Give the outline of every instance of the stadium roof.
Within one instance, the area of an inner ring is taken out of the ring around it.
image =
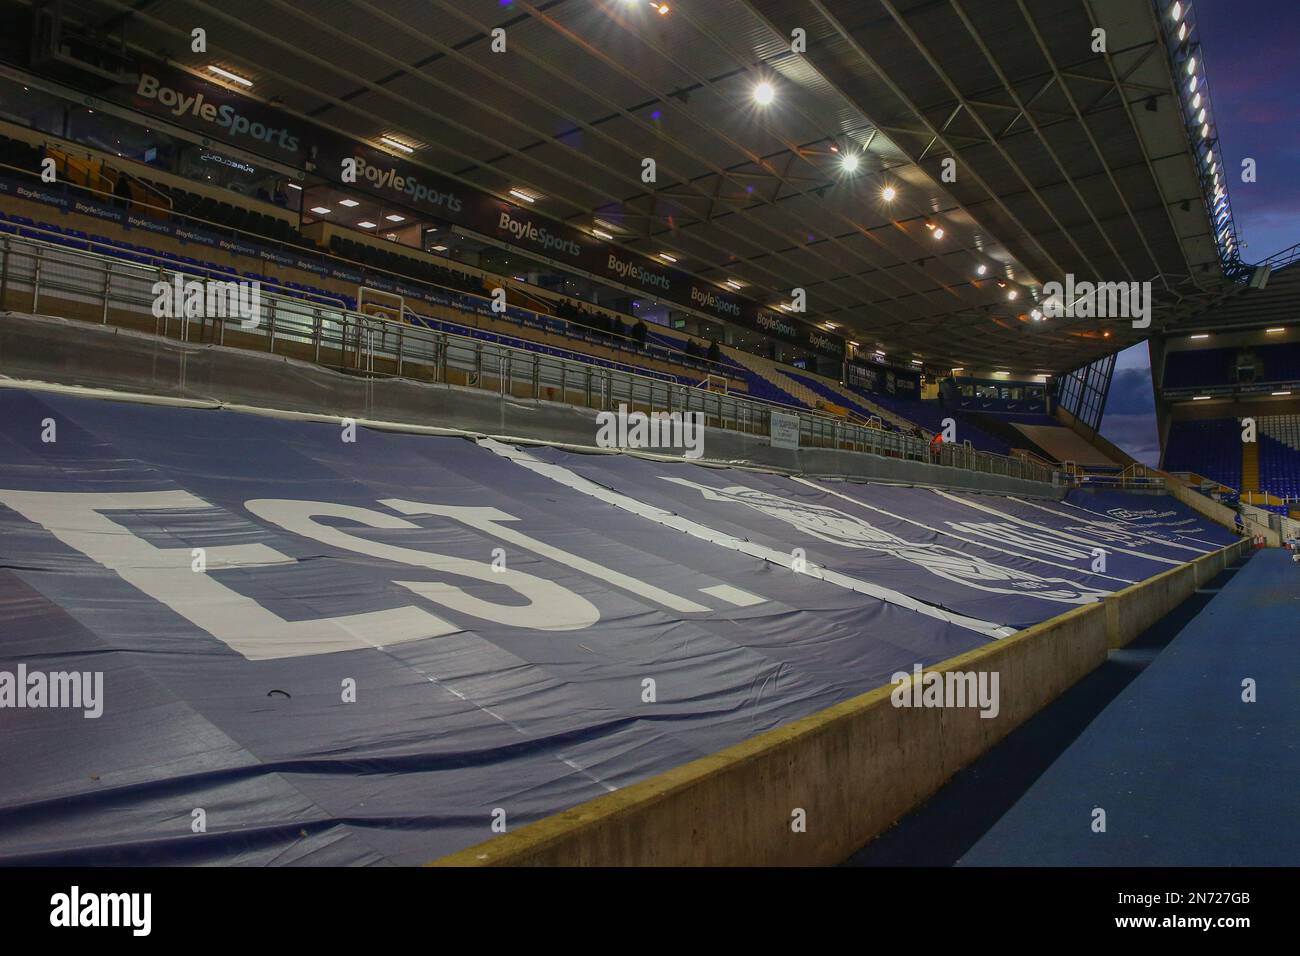
[[[519,186],[542,197],[534,208],[586,229],[598,218],[617,227],[617,239],[649,255],[668,250],[691,272],[720,283],[731,277],[764,302],[786,301],[793,286],[806,288],[811,318],[834,323],[850,339],[940,368],[971,365],[1059,373],[1116,350],[1211,304],[1236,286],[1224,275],[1182,101],[1154,2],[1134,0],[673,0],[667,14],[648,0],[230,0],[174,4],[86,0],[77,7],[90,22],[125,27],[129,42],[199,71],[216,63],[254,80],[253,94],[373,143],[386,133],[418,147],[411,159],[502,196]],[[1153,281],[1156,309],[1153,330],[1083,319],[1031,320],[1032,290],[1069,274],[1092,281]],[[190,53],[190,30],[207,29],[207,53]],[[761,81],[773,84],[774,101],[759,107],[752,94]],[[491,30],[506,30],[507,53],[491,52]],[[640,179],[645,156],[657,161],[657,183]],[[1106,30],[1106,55],[1091,52],[1095,27]],[[794,29],[806,31],[806,53],[791,52]],[[861,157],[857,171],[845,173],[840,159],[851,152]],[[956,158],[956,182],[943,181],[944,159]]]

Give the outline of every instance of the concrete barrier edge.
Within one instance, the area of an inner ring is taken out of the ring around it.
[[[893,684],[886,685],[708,756],[432,862],[434,866],[530,865],[822,865],[839,863],[939,789],[948,779],[1101,663],[1113,647],[1122,647],[1250,548],[1245,539],[1114,594],[1100,604],[1087,605],[926,669],[930,672],[998,672],[1002,710],[995,719],[982,718],[976,708],[908,708],[892,706]],[[792,826],[800,810],[807,825],[803,833]]]

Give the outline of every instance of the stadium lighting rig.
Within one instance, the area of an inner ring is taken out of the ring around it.
[[[1214,151],[1217,139],[1204,56],[1199,43],[1192,40],[1195,24],[1190,21],[1192,5],[1181,0],[1175,0],[1167,8],[1167,16],[1162,18],[1167,48],[1176,77],[1180,76],[1186,80],[1181,86],[1181,98],[1189,140],[1198,156],[1198,170],[1215,234],[1221,262],[1226,265],[1239,259],[1235,229],[1229,202]]]

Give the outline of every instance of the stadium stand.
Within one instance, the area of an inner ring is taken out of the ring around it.
[[[1252,373],[1248,377],[1239,373],[1239,360],[1242,350],[1237,348],[1224,348],[1171,351],[1167,356],[1164,383],[1165,389],[1173,389],[1253,383],[1291,382],[1300,381],[1300,344],[1288,343],[1273,345],[1258,345],[1250,349]]]
[[[0,693],[0,872],[20,866],[39,905],[48,879],[89,888],[69,867],[349,865],[415,888],[417,911],[475,915],[390,866],[837,865],[889,837],[916,848],[908,817],[937,811],[943,840],[999,860],[1137,862],[1167,821],[1123,784],[1105,837],[1088,826],[1101,766],[1061,773],[1041,805],[1078,798],[1049,858],[1010,809],[1051,761],[1022,747],[1065,749],[1114,698],[1115,671],[1140,668],[1243,557],[1300,529],[1271,513],[1300,501],[1300,414],[1263,418],[1259,442],[1241,446],[1236,413],[1300,410],[1287,388],[1242,388],[1300,376],[1299,246],[1261,264],[1242,261],[1204,64],[1208,26],[1184,0],[1133,15],[1131,0],[1057,0],[971,17],[954,3],[748,0],[738,3],[247,3],[0,0]],[[1100,434],[1120,351],[1140,344],[1151,354],[1165,474],[1140,463]],[[304,947],[344,924],[283,893],[243,893],[220,923],[274,944]],[[14,701],[12,675],[49,664],[107,684],[101,714]],[[1218,804],[1234,863],[1281,856],[1253,850],[1294,813],[1240,822]],[[1233,685],[1212,709],[1215,752],[1262,753],[1257,726],[1224,718]],[[1126,747],[1123,756],[1186,807],[1202,781]],[[1245,585],[1228,598],[1241,627],[1286,628],[1275,601],[1253,621]],[[1187,733],[1164,713],[1161,757],[1173,767]],[[1296,776],[1296,756],[1273,741],[1275,792]],[[1186,671],[1151,682],[1176,713]],[[971,800],[953,781],[968,770],[998,790]],[[1109,738],[1150,723],[1110,707]],[[159,919],[197,932],[168,892]],[[1282,566],[1274,561],[1253,593],[1280,593]],[[1013,888],[984,880],[1027,913],[1036,908]],[[906,889],[932,921],[938,896]],[[406,913],[398,895],[360,913]],[[1193,634],[1212,661],[1214,630]]]
[[[481,293],[486,290],[450,270],[428,273],[424,283],[446,278],[456,283],[452,289],[441,286],[421,290],[448,308],[441,314],[429,304],[415,310],[438,327],[532,351],[554,353],[558,349],[595,364],[618,364],[640,368],[650,375],[675,377],[720,374],[742,392],[746,386],[733,367],[721,367],[668,345],[656,345],[644,350],[626,337],[597,332],[578,322],[544,316],[515,307],[503,317],[496,317]],[[164,248],[169,238],[150,234],[148,246],[107,234],[116,231],[111,224],[82,217],[86,226],[103,231],[94,233],[20,215],[0,213],[0,231],[50,240],[76,248],[95,248],[132,262],[164,264],[182,270],[219,279],[249,278],[291,293],[339,301],[351,308],[356,308],[355,287],[321,274],[324,260],[317,256],[321,271],[281,269],[278,275],[264,271],[240,270],[231,256],[225,264],[184,254],[185,247],[173,245],[172,252]],[[356,263],[374,270],[385,270],[395,261],[371,255],[371,261]],[[391,276],[365,274],[364,283],[391,287]],[[313,277],[321,284],[304,284],[287,276]],[[198,247],[211,256],[222,259],[221,251]]]
[[[1170,427],[1162,464],[1165,471],[1192,471],[1200,473],[1234,489],[1242,488],[1242,447],[1239,424],[1231,418],[1193,421],[1174,421]]]
[[[1257,416],[1257,442],[1253,444],[1241,441],[1242,426],[1237,419],[1216,419],[1175,422],[1171,424],[1164,465],[1167,471],[1195,471],[1238,491],[1262,493],[1281,500],[1259,502],[1259,506],[1283,514],[1287,513],[1286,499],[1300,498],[1300,415]]]

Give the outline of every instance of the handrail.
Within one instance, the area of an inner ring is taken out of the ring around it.
[[[601,358],[600,362],[606,362],[630,374],[645,377],[651,377],[658,381],[664,381],[679,385],[677,376],[652,369],[654,375],[647,375],[647,369]],[[475,330],[494,335],[502,335],[492,330],[485,330],[446,319],[423,314],[408,305],[402,305],[403,315],[409,314],[420,320],[434,322],[466,330]],[[543,346],[550,352],[560,352],[573,361],[591,364],[588,360],[596,357],[568,349],[537,343],[539,346]],[[533,350],[519,348],[505,344],[504,347],[531,354],[540,354]],[[392,321],[379,314],[370,317],[384,321]],[[463,336],[469,338],[474,336]]]
[[[65,243],[69,240],[113,251],[109,253],[103,253],[92,250],[77,250],[97,259],[110,261],[113,265],[144,267],[139,263],[122,260],[120,249],[110,244],[99,242],[91,238],[70,237],[39,226],[23,225],[18,228],[58,237],[64,242],[58,242],[22,236],[16,238],[39,244],[43,247],[64,252],[74,251]],[[244,281],[244,277],[219,271],[214,274],[212,270],[189,263],[180,262],[168,253],[152,251],[147,254],[151,259],[161,260],[170,271],[206,281]],[[260,283],[262,287],[283,290],[286,296],[298,298],[309,297],[334,307],[346,308],[346,301],[342,296],[324,295],[306,290],[293,290],[272,280],[262,279]],[[185,270],[199,270],[194,272]]]
[[[247,230],[218,223],[165,207],[155,206],[136,200],[130,201],[147,209],[161,209],[169,216],[200,224],[214,231],[234,233],[276,248],[293,250],[298,253],[307,252],[312,255],[336,262],[350,269],[380,274],[389,278],[462,296],[468,296],[490,302],[488,298],[451,286],[416,278],[375,266],[340,257],[312,243],[310,247],[300,246]],[[41,188],[48,189],[51,185],[65,189],[74,189],[101,197],[111,206],[121,199],[109,192],[71,182],[61,182],[56,184],[39,183]],[[697,356],[689,356],[684,350],[662,347],[665,353],[705,364],[704,370],[713,369],[712,374],[727,375],[727,365]],[[579,324],[567,319],[512,304],[512,309],[556,321],[564,322],[569,328],[583,328]],[[29,178],[39,178],[31,171],[0,162],[1,169]],[[625,336],[606,333],[607,337],[630,343],[635,341]],[[634,321],[634,316],[602,309],[602,310]],[[438,267],[470,277],[467,273],[461,273],[451,265]],[[502,277],[502,288],[511,288]],[[570,299],[587,307],[593,304]]]
[[[879,431],[818,414],[806,408],[749,397],[711,395],[721,410],[723,402],[731,409],[734,421],[739,422],[742,414],[748,424],[762,423],[753,414],[779,409],[799,416],[802,429],[834,442],[844,439],[867,450],[893,451],[918,460],[931,460],[926,442],[902,434]],[[136,270],[149,274],[170,272],[210,281],[229,281],[229,275],[194,275],[191,265],[145,265],[98,253],[19,235],[4,235],[4,276],[8,277],[15,244],[26,244],[34,249],[33,258],[39,262],[42,250],[49,250],[71,258],[83,257],[101,263],[106,277],[102,292],[91,292],[103,296],[105,316],[109,307],[109,278],[114,270]],[[397,327],[397,341],[405,334],[427,333],[432,345],[456,337],[464,347],[481,349],[486,344],[506,355],[525,356],[524,366],[538,368],[546,356],[541,352],[519,348],[501,343],[485,343],[479,339],[367,316],[340,304],[324,303],[345,325],[384,322]],[[969,470],[1020,477],[1045,482],[1052,481],[1052,473],[1041,467],[990,453],[959,448],[945,449],[940,454],[940,462]],[[323,303],[309,301],[313,294],[294,291],[288,295],[269,291],[273,318],[277,302],[282,302],[289,315],[305,306],[320,309]],[[611,368],[606,362],[606,376],[616,374],[628,379],[678,389],[683,386],[644,374]],[[556,356],[560,369],[580,363],[582,371],[602,370],[601,360],[592,360],[579,363]],[[78,244],[104,245],[88,239],[77,239]],[[273,321],[270,335],[273,352],[276,332]],[[39,292],[40,272],[39,267],[33,285]],[[49,230],[24,226],[24,228],[52,234]],[[164,257],[150,255],[151,261]],[[219,328],[224,331],[224,319]]]
[[[766,432],[764,415],[781,406],[799,417],[801,432],[809,436],[809,447],[832,447],[899,455],[916,460],[931,460],[925,443],[902,435],[849,424],[811,411],[734,395],[702,394],[686,386],[589,362],[585,363],[389,319],[369,316],[344,307],[314,303],[300,297],[271,292],[262,297],[262,321],[244,332],[265,336],[274,354],[276,341],[327,342],[329,349],[356,349],[362,335],[368,342],[362,368],[350,364],[336,367],[391,378],[403,378],[402,360],[446,366],[449,349],[454,346],[459,362],[486,352],[499,357],[502,374],[495,376],[503,395],[510,384],[532,377],[534,398],[547,382],[537,377],[539,370],[562,383],[569,374],[588,382],[589,404],[591,384],[600,381],[599,401],[635,401],[639,392],[653,405],[660,400],[690,406],[697,395],[701,409],[715,415],[721,428],[754,434]],[[205,279],[193,273],[121,260],[28,237],[5,234],[0,245],[3,251],[0,279],[9,289],[31,288],[34,303],[44,293],[48,301],[51,291],[101,297],[105,323],[112,307],[147,311],[148,295],[121,283],[134,277],[142,285],[168,273]],[[940,462],[962,468],[1047,482],[1052,474],[1020,462],[962,449],[945,449]],[[239,317],[213,317],[216,342],[224,342],[226,328],[241,325]],[[387,372],[374,366],[374,355],[381,353],[396,372]],[[31,264],[25,272],[17,264],[25,259]],[[77,269],[78,260],[93,265]],[[318,348],[316,362],[323,363]]]
[[[1300,258],[1300,242],[1281,250],[1257,264],[1258,265],[1268,264],[1275,269],[1280,269],[1290,264]]]

